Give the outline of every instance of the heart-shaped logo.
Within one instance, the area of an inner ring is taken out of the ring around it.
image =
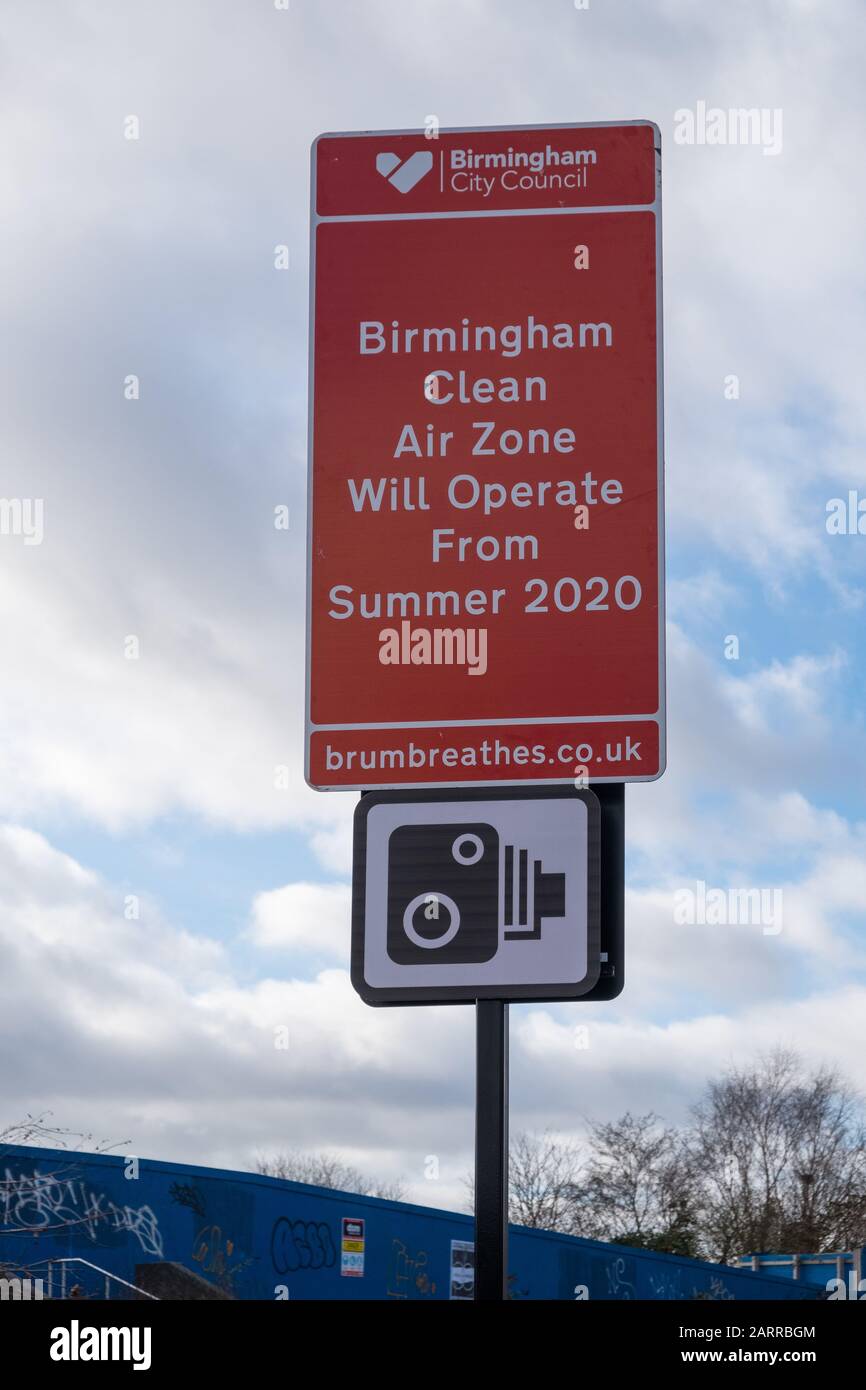
[[[433,166],[433,153],[429,151],[417,151],[404,161],[392,152],[379,152],[376,157],[376,171],[402,193],[406,193],[416,186],[425,175],[429,173]]]

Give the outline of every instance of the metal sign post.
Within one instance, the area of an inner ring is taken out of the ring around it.
[[[476,1126],[475,1149],[475,1301],[501,1301],[507,1297],[508,1251],[508,1004],[500,1000],[479,1000],[476,1005]]]

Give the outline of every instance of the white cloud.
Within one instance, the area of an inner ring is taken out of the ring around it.
[[[680,579],[668,579],[666,586],[666,606],[669,619],[678,622],[680,626],[691,628],[697,623],[711,623],[717,625],[725,610],[738,596],[737,590],[732,582],[717,571],[706,570]]]
[[[836,1065],[854,1085],[866,1091],[866,1067],[858,1041],[859,1019],[866,1004],[866,988],[850,982],[800,998],[747,1003],[745,1007],[657,1024],[619,1014],[614,1020],[598,1006],[586,1006],[579,1021],[589,1023],[588,1048],[576,1049],[572,1024],[553,1017],[549,1011],[530,1011],[513,1024],[514,1088],[519,1096],[519,1123],[541,1131],[551,1122],[564,1132],[582,1133],[584,1119],[612,1118],[628,1109],[640,1114],[652,1108],[670,1122],[682,1122],[708,1082],[733,1065],[748,1065],[780,1044],[798,1050],[808,1063]]]
[[[845,655],[839,650],[821,658],[798,656],[787,662],[773,660],[769,666],[752,675],[736,679],[730,678],[727,683],[727,695],[736,705],[740,719],[745,726],[760,733],[765,733],[787,715],[804,716],[813,724],[820,717],[826,685],[825,677],[842,669],[845,664]]]
[[[289,1148],[339,1149],[372,1175],[406,1178],[413,1199],[437,1205],[462,1205],[462,1177],[471,1165],[475,1018],[471,1007],[370,1009],[354,994],[345,969],[322,969],[312,978],[241,980],[231,969],[224,949],[208,939],[175,930],[146,907],[138,923],[124,920],[120,894],[34,833],[5,826],[0,831],[0,1041],[16,1065],[6,1069],[0,1127],[28,1112],[53,1111],[56,1121],[110,1140],[127,1140],[138,1154],[201,1163],[249,1166],[257,1153]],[[725,955],[724,938],[695,940],[692,959],[662,917],[662,903],[647,897],[629,905],[633,982],[615,1005],[527,1006],[512,1008],[513,1126],[579,1131],[584,1117],[611,1118],[622,1110],[654,1107],[678,1119],[717,1070],[779,1040],[796,1043],[809,1057],[837,1061],[855,1081],[866,1082],[866,1067],[856,1042],[866,989],[858,982],[806,990],[799,999],[770,988],[753,940],[745,964]],[[256,904],[255,918],[268,937],[283,935],[285,902],[322,918],[336,906],[313,885],[293,885]],[[705,976],[719,974],[726,1013],[687,1004]],[[664,982],[674,1020],[662,1025],[648,1020],[652,990]],[[424,1179],[424,1159],[437,1154],[443,1177],[435,1184]],[[575,1025],[589,1026],[589,1048],[575,1047]],[[859,889],[853,879],[836,897],[843,906]],[[811,951],[815,943],[783,942],[784,952]],[[750,977],[763,974],[762,988],[750,989]],[[274,1046],[285,1028],[289,1047]],[[835,881],[836,864],[822,870]]]
[[[770,853],[784,853],[789,842],[784,832],[797,812],[798,834],[804,834],[809,820],[829,835],[835,813],[819,804],[846,794],[857,797],[866,777],[866,743],[848,733],[841,756],[838,704],[839,682],[847,664],[837,649],[823,655],[801,654],[738,671],[739,663],[723,660],[721,627],[715,652],[691,638],[675,623],[668,623],[668,769],[660,782],[629,787],[626,794],[628,841],[633,871],[657,884],[683,872],[709,880],[727,865],[758,863]]]
[[[320,884],[303,882],[290,884],[278,889],[258,894],[253,902],[250,935],[255,944],[264,949],[294,952],[315,957],[335,958],[345,962],[348,958],[351,911],[351,889],[341,884]]]

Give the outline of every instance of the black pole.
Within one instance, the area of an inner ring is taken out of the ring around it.
[[[507,1208],[508,1202],[508,1004],[498,1000],[478,1000],[476,1004],[476,1128],[475,1153],[475,1300],[502,1301],[506,1296],[508,1236]]]

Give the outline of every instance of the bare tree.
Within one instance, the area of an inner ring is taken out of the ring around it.
[[[395,1201],[404,1200],[405,1188],[400,1181],[385,1182],[371,1179],[336,1155],[325,1151],[310,1153],[299,1151],[287,1151],[269,1157],[258,1156],[254,1170],[264,1175],[312,1185]]]
[[[528,1227],[556,1231],[571,1230],[573,1195],[580,1175],[580,1153],[576,1146],[547,1131],[539,1137],[522,1131],[514,1136],[509,1147],[509,1222]]]
[[[60,1149],[83,1149],[97,1153],[109,1152],[122,1144],[126,1145],[130,1141],[94,1141],[93,1133],[79,1131],[49,1123],[52,1112],[46,1111],[36,1115],[26,1114],[23,1120],[12,1123],[0,1130],[0,1157],[8,1146],[42,1146]]]
[[[707,1255],[724,1261],[741,1254],[774,1250],[786,1252],[848,1248],[866,1242],[866,1146],[861,1099],[834,1068],[822,1067],[808,1073],[797,1054],[780,1048],[763,1058],[751,1070],[732,1070],[709,1086],[707,1096],[695,1109],[695,1122],[690,1144],[696,1174],[703,1248]]]
[[[666,1125],[652,1112],[636,1116],[628,1112],[614,1122],[590,1124],[587,1161],[581,1185],[574,1192],[571,1227],[576,1234],[681,1254],[694,1254],[696,1249],[690,1156],[683,1134]]]
[[[569,1233],[572,1228],[572,1209],[575,1189],[580,1180],[581,1161],[579,1147],[549,1131],[539,1135],[523,1131],[511,1136],[509,1146],[509,1181],[508,1218],[510,1223],[531,1228]],[[474,1212],[474,1175],[470,1173],[462,1180],[467,1192],[466,1211]]]

